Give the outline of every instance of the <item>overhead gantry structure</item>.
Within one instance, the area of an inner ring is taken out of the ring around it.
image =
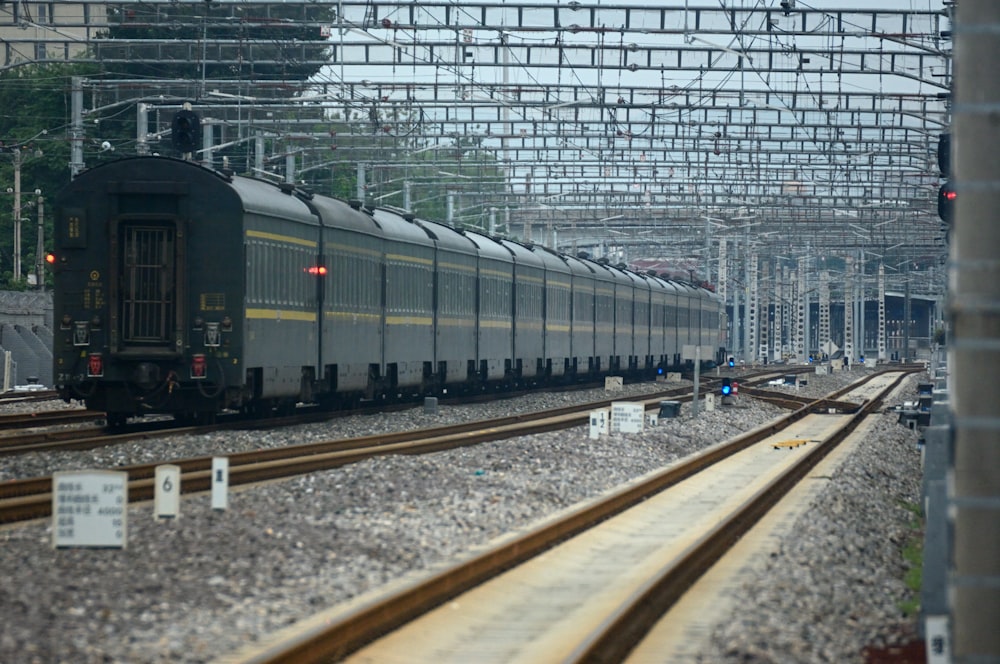
[[[20,18],[21,34],[5,41],[9,52],[57,45],[65,35],[82,34],[91,53],[110,72],[139,63],[200,62],[204,71],[230,71],[229,78],[205,77],[184,82],[88,81],[93,107],[131,98],[155,105],[188,97],[226,121],[226,140],[248,141],[257,131],[294,141],[315,118],[295,124],[285,105],[307,99],[309,109],[337,119],[339,150],[317,154],[300,149],[299,171],[325,167],[358,173],[358,193],[373,202],[408,206],[398,168],[441,156],[442,167],[424,180],[452,200],[451,222],[495,228],[565,250],[585,248],[630,259],[646,256],[693,259],[710,281],[719,277],[720,259],[749,254],[806,260],[842,255],[916,271],[944,264],[945,239],[937,213],[937,141],[950,125],[951,2],[919,11],[899,0],[870,0],[857,9],[836,1],[723,0],[714,5],[558,2],[252,2],[148,0],[141,3],[60,2],[62,16]],[[323,66],[295,100],[272,92],[290,82],[253,78],[263,64]],[[115,28],[188,30],[202,38],[109,39]],[[282,29],[306,31],[325,39],[326,50],[280,37]],[[271,40],[253,40],[223,27],[272,25]],[[6,3],[10,14],[34,3]],[[186,4],[197,9],[179,17],[174,8]]]

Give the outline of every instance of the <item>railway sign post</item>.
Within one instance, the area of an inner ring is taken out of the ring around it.
[[[638,433],[643,431],[644,417],[644,407],[642,403],[622,402],[612,402],[611,411],[611,428],[612,432],[626,433]]]
[[[212,462],[211,493],[211,505],[213,510],[226,510],[228,507],[228,475],[229,465],[227,457],[213,457]]]
[[[590,424],[589,435],[590,439],[597,439],[602,435],[607,435],[609,427],[610,413],[609,409],[603,409],[599,410],[591,411],[590,416]]]
[[[86,470],[53,473],[52,482],[53,548],[73,548],[80,547],[125,549],[127,540],[128,473],[120,471]]]
[[[180,483],[180,467],[172,464],[164,464],[156,467],[155,473],[154,511],[157,519],[171,519],[179,517],[180,499],[181,488]]]

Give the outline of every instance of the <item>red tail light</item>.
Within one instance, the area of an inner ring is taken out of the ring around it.
[[[93,353],[88,356],[87,372],[88,377],[99,377],[103,376],[103,361],[101,353]]]
[[[206,376],[206,356],[203,354],[196,354],[192,356],[191,369],[191,378],[196,379],[204,379]]]

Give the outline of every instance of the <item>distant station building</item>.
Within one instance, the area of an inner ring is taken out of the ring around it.
[[[98,31],[107,29],[106,5],[99,3],[65,2],[35,2],[9,1],[0,3],[0,70],[20,65],[52,61],[66,60],[82,55]]]

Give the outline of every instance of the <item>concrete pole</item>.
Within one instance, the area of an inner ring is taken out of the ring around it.
[[[854,319],[855,305],[855,280],[854,276],[856,265],[853,257],[848,256],[845,260],[846,265],[843,286],[844,295],[843,299],[844,305],[844,341],[843,346],[844,356],[850,364],[856,360],[854,335],[855,329]]]
[[[955,63],[953,120],[954,174],[958,195],[951,247],[950,275],[953,340],[950,351],[955,390],[951,403],[954,415],[953,494],[950,501],[954,538],[953,563],[949,594],[952,603],[954,663],[1000,662],[1000,493],[1000,418],[997,413],[1000,394],[996,378],[1000,373],[1000,230],[995,211],[1000,208],[1000,131],[996,128],[1000,109],[1000,82],[996,75],[996,63],[1000,61],[1000,4],[993,0],[961,0],[954,25]]]
[[[830,320],[830,301],[829,272],[826,270],[821,270],[819,276],[819,307],[818,316],[819,320],[818,335],[818,345],[820,354],[827,353],[826,347],[831,339]]]
[[[858,303],[857,326],[858,331],[856,336],[858,353],[859,358],[865,356],[865,348],[866,336],[865,332],[866,284],[866,264],[864,251],[861,249],[858,276],[858,288],[859,292]]]
[[[732,332],[732,353],[736,359],[744,358],[741,329],[742,314],[741,313],[741,299],[740,294],[743,286],[736,284],[733,289],[733,309]]]
[[[13,278],[16,281],[21,279],[21,171],[21,159],[22,153],[19,147],[13,148],[13,193],[14,197],[13,208],[13,240],[14,244],[13,255]]]
[[[139,155],[148,155],[150,151],[148,143],[148,105],[144,103],[137,103],[136,146],[136,153]]]
[[[71,159],[69,166],[73,178],[84,168],[83,151],[84,132],[83,127],[83,85],[85,78],[74,76],[72,80],[71,97],[71,123],[70,127]]]
[[[743,349],[746,366],[754,366],[757,362],[757,309],[758,304],[757,295],[757,253],[750,250],[749,241],[746,246],[747,258],[744,281],[746,290],[745,302],[744,337]]]
[[[36,276],[36,285],[38,290],[44,290],[44,198],[40,195],[37,196],[37,227],[36,250],[36,262],[35,266]]]
[[[364,203],[365,200],[365,177],[366,173],[364,164],[359,161],[356,165],[356,198]]]
[[[201,164],[208,168],[214,168],[214,129],[215,121],[210,118],[202,118],[200,124],[202,143],[202,153]]]
[[[878,272],[878,284],[877,288],[878,306],[878,344],[877,342],[878,353],[877,358],[879,363],[884,362],[887,358],[886,325],[885,290],[886,292],[885,270],[885,266],[880,262]]]

